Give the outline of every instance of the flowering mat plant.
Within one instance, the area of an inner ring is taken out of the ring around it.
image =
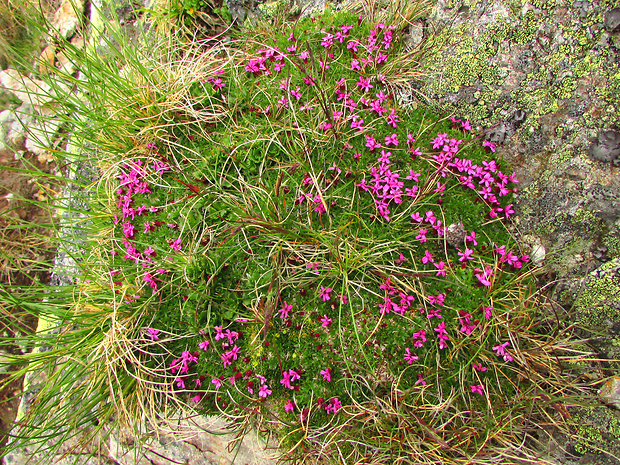
[[[87,375],[105,364],[108,375],[94,378],[94,385],[108,386],[124,400],[99,399],[88,406],[112,401],[119,415],[154,411],[158,422],[172,404],[203,414],[222,414],[241,430],[252,424],[277,434],[284,459],[298,460],[322,457],[340,463],[497,463],[517,457],[532,461],[535,453],[522,443],[537,427],[532,418],[561,419],[564,413],[556,402],[565,387],[540,377],[539,370],[557,365],[559,346],[536,297],[529,256],[513,241],[513,197],[519,182],[494,154],[495,146],[478,136],[468,121],[431,115],[425,108],[401,104],[402,27],[380,22],[371,23],[346,12],[287,23],[278,32],[264,33],[265,42],[247,39],[230,48],[213,47],[209,60],[184,84],[189,103],[166,113],[171,123],[130,135],[132,149],[99,165],[102,172],[89,213],[92,231],[84,257],[76,307],[93,318]]]

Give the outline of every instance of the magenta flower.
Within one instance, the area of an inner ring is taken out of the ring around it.
[[[199,344],[199,348],[205,351],[207,350],[207,348],[210,344],[210,342],[206,340]]]
[[[399,142],[398,143],[397,135],[395,134],[390,135],[392,136],[386,136],[385,138],[385,142],[386,146],[391,145],[397,146]]]
[[[398,123],[401,121],[393,108],[390,113],[387,117],[386,119],[388,124],[394,128],[396,128]]]
[[[330,368],[326,368],[328,369],[322,370],[321,369],[320,373],[323,377],[323,379],[329,382],[331,382],[331,372]]]
[[[504,361],[508,362],[513,361],[513,357],[509,354],[507,353],[505,349],[510,343],[511,342],[506,342],[506,343],[492,347],[498,357],[503,356]]]
[[[329,404],[325,407],[325,409],[329,414],[329,412],[333,413],[337,413],[340,408],[342,408],[342,405],[338,398],[334,398],[332,399],[331,399]]]
[[[295,404],[290,400],[288,400],[284,407],[285,411],[286,412],[293,411],[295,408]]]
[[[332,319],[328,317],[326,316],[328,315],[323,315],[323,316],[320,320],[322,324],[322,327],[326,328],[330,326],[332,321]]]
[[[374,86],[370,84],[370,78],[368,78],[360,77],[359,81],[355,84],[361,88],[363,92],[367,92],[369,90],[374,87]]]
[[[221,379],[215,378],[210,381],[215,385],[216,389],[221,387],[222,384],[220,380]]]
[[[477,393],[481,395],[484,395],[484,387],[481,383],[480,385],[472,385],[470,386],[472,394],[473,393]]]
[[[434,263],[434,265],[437,269],[438,270],[436,274],[437,277],[444,277],[446,276],[445,263],[444,261],[440,261],[439,263]]]
[[[412,354],[409,348],[406,348],[405,351],[404,360],[407,361],[408,364],[413,364],[413,362],[418,360],[420,358],[419,357]]]
[[[426,332],[422,330],[419,331],[413,334],[414,346],[414,347],[419,348],[423,347],[424,344],[427,340],[426,336]]]
[[[421,260],[423,264],[427,264],[429,262],[433,263],[434,261],[433,255],[427,250],[426,249],[424,257],[423,256]]]
[[[197,395],[191,398],[190,400],[195,403],[196,403],[200,402],[201,398],[201,396],[202,395],[198,394]]]
[[[420,212],[416,212],[412,214],[411,213],[411,217],[413,221],[418,222],[418,223],[423,221],[423,219],[419,213]]]
[[[496,145],[493,143],[489,141],[484,141],[482,144],[482,145],[488,153],[489,152],[495,152],[496,150]]]
[[[267,385],[261,385],[259,389],[259,397],[264,398],[272,394],[272,391],[269,389]]]
[[[484,315],[487,320],[491,318],[492,317],[492,313],[493,307],[483,307]]]
[[[415,385],[421,384],[422,385],[426,385],[427,383],[423,378],[423,376],[420,372],[418,375],[418,379],[415,383]]]
[[[465,240],[471,242],[475,245],[478,245],[478,243],[476,240],[476,235],[475,231],[471,231],[470,235],[466,236]]]
[[[180,238],[178,238],[170,243],[170,248],[178,252],[179,252],[182,246],[182,243]]]
[[[424,243],[428,240],[427,239],[426,235],[428,231],[425,229],[421,228],[418,235],[415,237],[421,242],[419,243]]]
[[[330,295],[333,290],[334,289],[328,288],[324,288],[326,287],[321,286],[321,290],[319,294],[319,297],[325,302],[330,300]]]
[[[381,146],[374,138],[373,136],[365,135],[366,140],[366,144],[365,144],[370,150],[372,153],[376,148],[380,148]]]
[[[487,368],[482,366],[481,364],[477,363],[473,363],[473,368],[474,366],[475,371],[479,372],[483,372],[487,371]]]
[[[464,252],[458,252],[459,258],[460,256],[459,261],[462,262],[466,260],[473,260],[472,253],[473,255],[473,250],[466,248]]]
[[[134,235],[134,225],[127,221],[122,224],[123,228],[123,233],[124,237],[129,239],[133,237]]]
[[[281,319],[284,319],[289,317],[289,313],[292,309],[292,305],[287,303],[285,300],[283,308],[279,310]]]
[[[156,329],[150,328],[149,329],[148,327],[147,332],[152,341],[154,341],[159,340],[158,335],[160,331]]]

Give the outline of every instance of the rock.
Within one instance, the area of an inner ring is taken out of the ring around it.
[[[55,12],[51,27],[54,32],[61,38],[68,39],[74,35],[80,23],[83,19],[84,9],[84,0],[63,0],[63,1],[57,11]]]
[[[508,128],[508,125],[505,123],[501,123],[491,131],[487,135],[486,139],[496,144],[501,144],[504,142]]]
[[[27,135],[27,128],[35,123],[35,116],[33,107],[29,103],[25,103],[15,110],[11,110],[7,117],[6,123],[8,127],[4,141],[7,146],[14,150],[23,150],[25,146],[25,142]]]
[[[620,376],[615,376],[607,381],[603,386],[599,392],[599,396],[603,402],[616,408],[616,409],[620,409]]]
[[[605,13],[604,22],[605,28],[609,33],[614,32],[620,29],[620,8],[615,8]]]
[[[424,37],[424,23],[418,20],[411,23],[408,29],[408,33],[404,36],[404,41],[408,50],[413,50],[423,41]]]
[[[49,109],[43,107],[56,99],[56,90],[49,84],[40,80],[30,78],[22,75],[19,71],[12,69],[0,71],[0,85],[11,91],[21,102],[32,104],[39,113],[47,115],[53,112]],[[59,88],[64,92],[69,89],[63,84],[57,82],[54,86]]]
[[[55,55],[56,50],[54,45],[49,45],[44,48],[39,57],[39,72],[46,74],[50,72],[50,71],[54,69]]]
[[[58,132],[61,122],[57,120],[50,119],[46,119],[33,124],[29,125],[25,143],[25,148],[39,157],[47,156],[48,151],[53,148],[55,138]]]
[[[467,232],[462,222],[458,222],[450,225],[447,229],[445,235],[446,240],[448,244],[456,248],[460,247],[464,243]]]
[[[620,133],[613,130],[607,130],[599,133],[598,137],[592,140],[592,144],[588,150],[589,155],[596,160],[606,162],[613,162],[620,154]]]
[[[517,110],[514,114],[511,121],[511,122],[516,130],[517,129],[525,122],[527,115],[525,111],[521,110]]]

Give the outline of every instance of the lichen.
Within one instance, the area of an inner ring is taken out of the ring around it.
[[[575,302],[575,308],[583,322],[588,324],[590,327],[602,324],[606,321],[615,322],[620,322],[620,307],[618,297],[620,294],[620,275],[613,272],[614,267],[618,266],[618,259],[607,262],[601,266],[601,270],[607,273],[599,277],[591,277],[582,293],[578,296]]]
[[[579,454],[608,452],[617,454],[620,442],[620,413],[604,407],[582,407],[573,413],[573,419],[576,429],[576,440],[575,449]]]
[[[615,259],[620,258],[620,240],[618,237],[611,235],[606,235],[602,241],[604,246],[607,247],[607,256],[611,259]]]

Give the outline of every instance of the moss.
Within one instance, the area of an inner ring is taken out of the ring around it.
[[[573,414],[573,420],[576,427],[577,442],[574,449],[581,454],[590,453],[602,453],[603,451],[613,453],[617,453],[620,439],[620,413],[604,407],[581,407]]]
[[[620,322],[620,307],[613,305],[618,303],[618,297],[620,294],[620,276],[615,274],[611,270],[618,265],[618,259],[606,263],[601,267],[602,271],[609,272],[599,278],[592,278],[584,290],[575,302],[575,308],[584,322],[590,325],[599,325],[608,320],[615,322]]]

